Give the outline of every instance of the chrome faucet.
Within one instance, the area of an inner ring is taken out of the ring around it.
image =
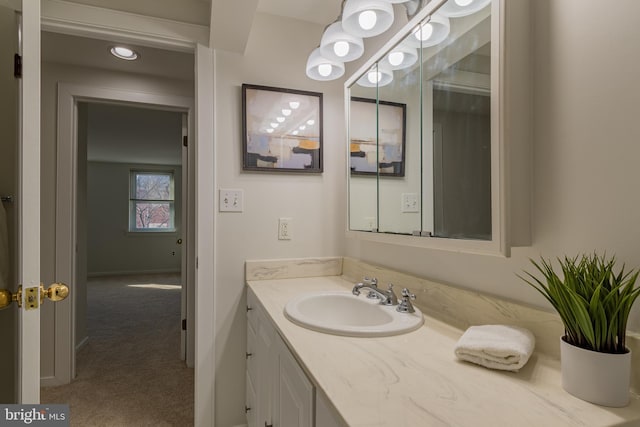
[[[387,291],[380,291],[377,286],[377,278],[369,279],[365,277],[362,282],[355,285],[352,290],[352,293],[357,296],[361,294],[360,293],[361,289],[366,289],[369,291],[367,297],[374,299],[379,299],[381,304],[390,306],[399,304],[397,297],[393,291],[393,285],[389,284]]]
[[[416,295],[412,293],[406,288],[404,288],[401,293],[402,297],[402,300],[398,306],[396,310],[403,313],[414,313],[415,311],[411,301],[416,299]]]

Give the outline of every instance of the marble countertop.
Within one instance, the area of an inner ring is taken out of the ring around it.
[[[336,336],[312,331],[296,325],[285,318],[283,310],[288,300],[302,293],[320,290],[350,290],[353,284],[338,276],[326,276],[288,279],[249,280],[248,284],[313,383],[327,396],[329,401],[349,426],[493,426],[640,426],[640,396],[632,395],[630,405],[624,408],[606,408],[582,401],[565,392],[560,385],[559,360],[534,353],[525,367],[518,373],[491,370],[455,359],[453,349],[463,331],[430,317],[425,312],[425,325],[418,330],[399,336],[375,338],[357,338]]]

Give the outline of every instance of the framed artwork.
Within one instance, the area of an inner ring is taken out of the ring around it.
[[[406,104],[383,101],[377,101],[373,99],[352,97],[350,101],[349,123],[350,143],[350,169],[352,175],[374,175],[403,177],[405,173]]]
[[[243,136],[243,170],[252,171],[321,173],[323,169],[323,158],[322,93],[295,90],[246,84],[242,84]]]

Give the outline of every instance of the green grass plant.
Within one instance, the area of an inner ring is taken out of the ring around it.
[[[540,262],[530,261],[543,276],[543,280],[525,271],[526,277],[517,275],[544,296],[558,312],[565,327],[565,341],[573,345],[597,352],[622,354],[628,351],[625,344],[628,317],[633,304],[640,293],[640,288],[633,287],[638,276],[638,271],[625,271],[624,264],[618,272],[614,271],[615,257],[608,258],[604,255],[593,254],[558,259],[563,278],[554,271],[550,261],[541,258]]]

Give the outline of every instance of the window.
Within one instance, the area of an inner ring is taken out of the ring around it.
[[[133,232],[175,232],[174,185],[174,172],[158,171],[131,171],[130,176],[129,225],[129,230]]]

